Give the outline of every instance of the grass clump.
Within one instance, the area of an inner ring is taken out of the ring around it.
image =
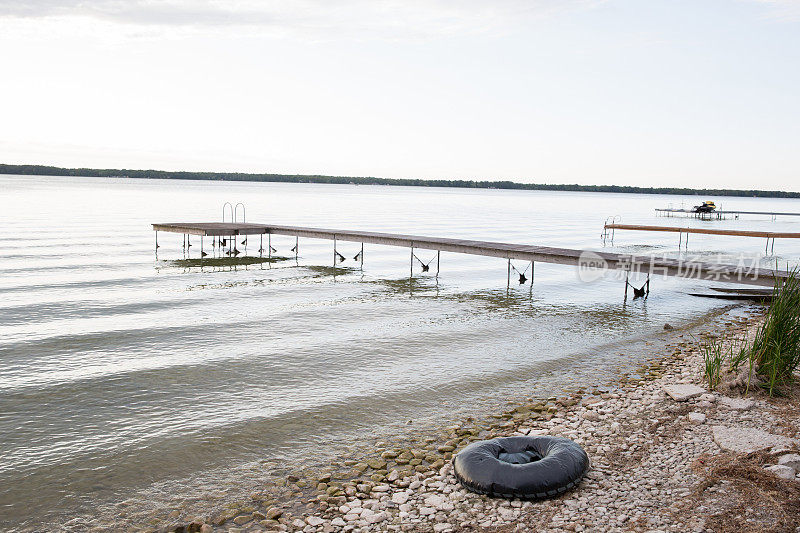
[[[741,388],[746,392],[753,386],[761,387],[772,396],[781,394],[781,389],[793,382],[795,372],[800,365],[800,271],[793,269],[787,279],[776,282],[771,305],[762,324],[748,343],[747,336],[741,339],[716,339],[702,347],[703,360],[702,371],[710,389],[715,390],[720,384],[722,389]],[[723,369],[723,363],[727,358],[729,365],[727,369]]]
[[[800,364],[800,272],[795,268],[784,282],[777,282],[773,299],[764,322],[757,332],[749,349],[749,362],[759,376],[764,380],[761,385],[771,395],[779,394],[781,387],[792,382],[794,373]]]
[[[704,374],[704,378],[708,381],[710,390],[715,390],[719,384],[721,379],[721,375],[722,363],[725,358],[725,354],[722,341],[716,340],[709,344],[706,344],[703,348]]]

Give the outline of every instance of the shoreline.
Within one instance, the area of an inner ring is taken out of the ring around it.
[[[216,501],[215,510],[199,515],[176,509],[167,516],[141,525],[138,531],[228,531],[235,533],[254,531],[466,531],[470,530],[627,531],[702,531],[707,520],[716,520],[709,509],[698,511],[685,503],[704,497],[696,488],[704,483],[698,462],[703,457],[720,457],[713,428],[722,423],[753,426],[779,433],[772,412],[776,401],[760,399],[745,408],[717,392],[677,403],[664,393],[664,384],[689,383],[702,386],[700,340],[688,340],[685,333],[677,332],[649,364],[644,364],[638,378],[625,375],[615,383],[537,401],[531,398],[482,421],[469,416],[462,424],[448,426],[437,439],[432,434],[406,447],[378,442],[373,454],[360,461],[352,458],[341,461],[346,470],[332,468],[288,474],[278,482],[250,495],[250,501]],[[592,460],[592,468],[577,488],[555,499],[534,502],[494,499],[468,492],[455,481],[450,464],[453,454],[472,441],[514,434],[542,434],[566,436],[582,444]],[[753,327],[760,317],[735,317],[729,310],[699,327],[698,337],[710,339],[723,328],[727,337]],[[115,524],[93,524],[96,531],[114,530]],[[796,438],[798,427],[785,438]],[[80,523],[64,523],[67,530]]]
[[[793,199],[800,198],[800,191],[727,189],[700,189],[684,187],[646,187],[626,185],[605,185],[531,183],[508,180],[421,178],[387,178],[367,176],[338,176],[314,174],[292,174],[236,172],[124,169],[70,168],[36,164],[16,164],[0,163],[0,175],[31,177],[80,177],[114,179],[162,179],[267,183],[304,183],[330,185],[368,185],[410,187],[433,187],[457,189],[489,189],[601,193],[647,194],[686,196],[716,196],[750,198]]]

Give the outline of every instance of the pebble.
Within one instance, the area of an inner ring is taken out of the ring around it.
[[[706,419],[706,415],[702,413],[696,412],[690,412],[687,416],[689,421],[693,424],[698,425],[705,423]]]

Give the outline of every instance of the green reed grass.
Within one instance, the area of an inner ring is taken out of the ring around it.
[[[800,273],[796,267],[785,281],[776,283],[774,295],[764,323],[758,330],[749,349],[749,362],[764,381],[761,385],[771,395],[780,394],[780,389],[794,380],[793,374],[800,364]]]
[[[721,377],[720,373],[725,356],[723,348],[723,342],[720,340],[716,340],[709,344],[706,344],[703,348],[704,372],[704,378],[708,381],[710,390],[714,390],[719,385]]]
[[[747,377],[746,390],[755,381],[772,396],[781,394],[781,389],[794,380],[794,374],[800,365],[800,272],[796,267],[786,280],[776,282],[771,304],[763,323],[756,332],[752,342],[748,342],[746,334],[742,339],[723,338],[717,339],[703,346],[703,373],[712,391],[720,384],[723,362],[727,358],[730,371],[736,373],[743,366],[747,365]]]

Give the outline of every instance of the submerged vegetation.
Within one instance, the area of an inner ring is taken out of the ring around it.
[[[241,181],[264,182],[377,185],[502,189],[622,193],[757,197],[784,198],[800,198],[800,192],[726,189],[700,189],[665,187],[647,187],[599,185],[521,183],[512,181],[423,179],[360,177],[313,175],[300,175],[257,173],[189,172],[178,172],[155,170],[68,168],[39,165],[22,165],[0,164],[0,174],[126,178]]]
[[[786,280],[776,282],[773,299],[764,321],[750,341],[744,339],[739,341],[727,339],[717,339],[703,347],[703,374],[712,390],[718,387],[723,379],[722,371],[724,359],[729,361],[728,371],[734,374],[733,379],[728,382],[729,386],[742,386],[746,391],[755,386],[761,387],[771,396],[782,394],[781,389],[794,381],[794,374],[800,365],[800,271],[794,269]]]
[[[269,257],[263,257],[244,256],[240,257],[214,257],[182,259],[168,261],[171,265],[188,268],[195,267],[227,267],[244,266],[257,264],[274,263],[285,260],[288,258],[275,256]]]

